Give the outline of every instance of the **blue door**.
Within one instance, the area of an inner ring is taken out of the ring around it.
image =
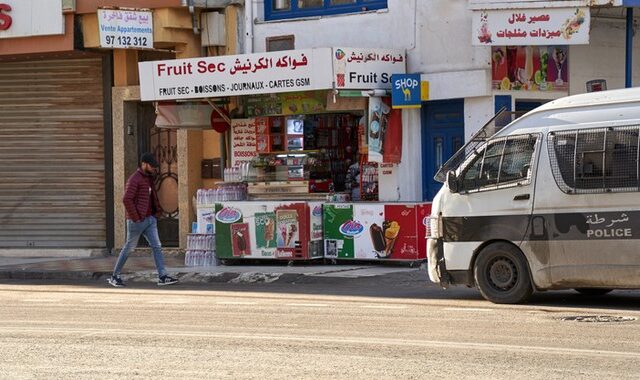
[[[442,165],[464,144],[464,99],[459,99],[442,101],[431,101],[423,103],[422,112],[422,147],[423,169],[422,177],[423,191],[423,199],[431,201],[443,184],[432,179]]]

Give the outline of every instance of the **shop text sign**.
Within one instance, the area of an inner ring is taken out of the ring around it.
[[[12,9],[10,5],[6,4],[0,3],[0,31],[1,31],[9,29],[12,23],[12,19],[9,13]]]
[[[9,38],[51,35],[61,35],[65,33],[64,22],[64,17],[62,13],[62,0],[0,0],[0,39]]]
[[[522,46],[527,45],[562,45],[589,44],[590,20],[590,11],[588,7],[578,8],[554,8],[494,10],[475,11],[473,15],[473,22],[472,26],[473,34],[472,40],[474,45]]]
[[[237,166],[244,163],[249,163],[257,155],[257,151],[256,147],[257,143],[256,129],[267,124],[267,119],[263,118],[250,118],[248,119],[233,119],[231,123],[232,164],[232,166]]]
[[[105,48],[153,48],[153,17],[151,11],[116,10],[110,9],[99,9],[97,13],[99,26],[100,42],[100,47]]]
[[[396,74],[404,74],[406,71],[406,60],[404,51],[383,49],[349,48],[334,48],[333,53],[333,65],[335,77],[335,86],[339,89],[358,89],[362,90],[373,89],[391,89],[391,75]]]
[[[144,62],[139,63],[141,99],[145,101],[248,95],[324,89],[331,89],[331,48],[322,48],[291,51],[212,57],[206,57],[190,59]]]
[[[392,84],[392,108],[420,108],[422,100],[421,91],[421,74],[395,74],[391,76]]]

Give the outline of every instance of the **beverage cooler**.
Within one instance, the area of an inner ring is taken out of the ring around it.
[[[213,220],[216,237],[215,241],[217,258],[225,260],[236,259],[266,259],[309,260],[323,258],[322,207],[322,203],[318,202],[296,201],[269,201],[263,202],[240,201],[216,203],[214,207],[215,213]]]
[[[325,203],[323,214],[323,220],[325,251],[325,257],[338,260],[411,261],[426,260],[426,225],[431,209],[431,204],[427,203]]]

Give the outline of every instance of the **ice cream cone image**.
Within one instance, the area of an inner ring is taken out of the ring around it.
[[[389,225],[384,231],[385,245],[385,253],[387,257],[392,254],[394,245],[399,233],[400,227],[397,222],[393,221]]]
[[[293,224],[290,224],[289,226],[288,233],[286,237],[286,238],[285,246],[289,247],[291,243],[293,238],[297,231],[297,225]]]

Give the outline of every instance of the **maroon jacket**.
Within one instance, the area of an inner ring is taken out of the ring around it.
[[[136,172],[129,177],[126,184],[125,193],[123,197],[123,201],[126,212],[126,218],[135,222],[139,222],[152,215],[159,215],[161,211],[157,194],[155,189],[153,177],[143,173],[142,169],[138,168]]]

